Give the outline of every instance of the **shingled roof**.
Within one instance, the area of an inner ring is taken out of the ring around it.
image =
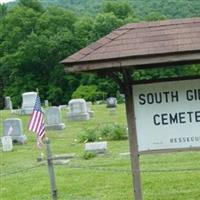
[[[67,66],[66,70],[79,71],[96,70],[106,68],[115,68],[131,66],[140,67],[145,67],[146,65],[163,64],[169,63],[190,62],[200,61],[200,18],[191,18],[185,19],[168,20],[152,22],[147,22],[128,24],[119,28],[102,38],[65,59],[60,62]]]

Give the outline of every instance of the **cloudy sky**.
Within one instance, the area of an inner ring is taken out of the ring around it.
[[[14,1],[16,0],[0,0],[0,4],[9,2]]]

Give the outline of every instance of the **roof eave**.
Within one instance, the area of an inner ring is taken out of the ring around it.
[[[89,61],[79,62],[74,62],[68,63],[64,62],[60,62],[65,65],[65,71],[74,72],[89,72],[102,70],[109,69],[115,70],[119,70],[119,68],[133,67],[134,68],[141,68],[139,69],[150,67],[161,67],[169,65],[180,64],[180,65],[185,64],[189,64],[200,63],[200,49],[199,51],[185,52],[163,54],[151,55],[133,57],[125,58],[118,58],[106,60]]]

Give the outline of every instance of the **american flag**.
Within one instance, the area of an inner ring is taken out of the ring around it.
[[[33,112],[31,116],[31,120],[30,118],[28,129],[33,132],[36,133],[37,137],[37,141],[40,142],[45,135],[45,126],[44,122],[43,113],[41,109],[40,97],[37,95],[35,104],[33,110]]]

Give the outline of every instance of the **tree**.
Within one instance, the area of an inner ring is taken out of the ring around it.
[[[94,27],[97,38],[99,38],[103,36],[104,36],[109,33],[115,29],[119,27],[123,24],[123,22],[122,20],[117,18],[113,13],[105,13],[101,14],[98,14],[95,19]]]
[[[35,11],[42,12],[43,10],[42,4],[37,0],[20,0],[18,5],[22,7],[23,6],[29,8],[31,8]]]
[[[73,92],[72,97],[73,98],[83,98],[87,101],[91,101],[94,102],[99,99],[101,99],[101,94],[98,90],[97,86],[95,85],[90,85],[86,86],[88,85],[83,86],[85,85],[81,85]]]
[[[93,41],[94,41],[95,37],[94,28],[94,20],[90,17],[82,17],[84,18],[80,18],[74,25],[75,33],[76,40],[77,39],[80,46],[80,48],[81,48],[87,45]]]
[[[123,20],[128,17],[131,16],[135,15],[134,14],[132,7],[130,6],[130,2],[126,1],[121,1],[117,0],[119,1],[104,1],[102,5],[102,12],[105,13],[113,13],[118,19],[122,19]]]
[[[7,6],[4,4],[0,4],[0,20],[4,17],[6,16],[7,12]]]

